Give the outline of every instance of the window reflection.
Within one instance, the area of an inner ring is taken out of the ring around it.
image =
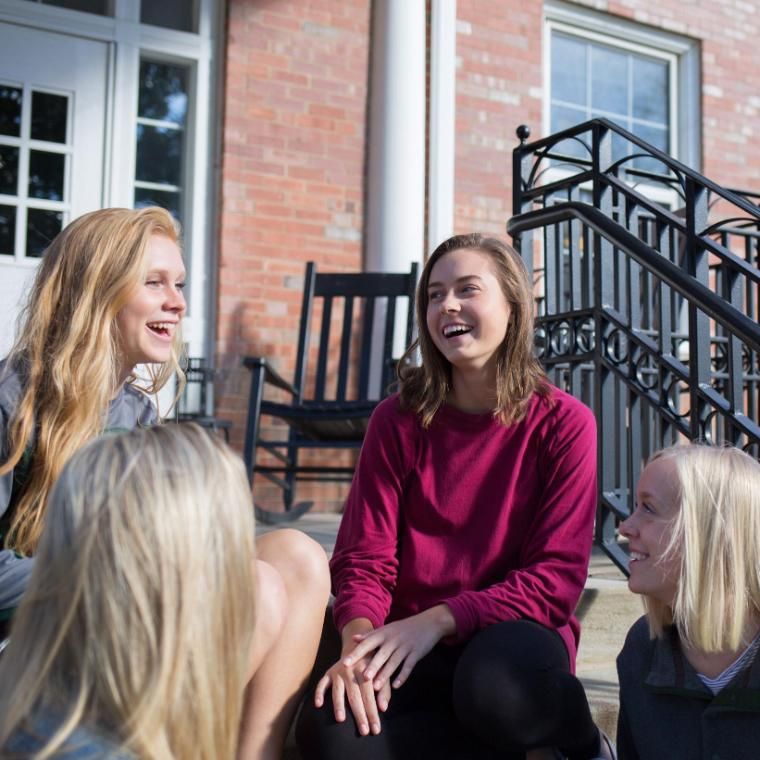
[[[136,179],[140,181],[173,185],[181,185],[181,164],[183,141],[183,133],[177,130],[141,125],[137,126],[137,158]]]
[[[16,211],[16,207],[5,205],[0,205],[0,255],[13,255],[15,247]]]
[[[176,218],[180,218],[180,205],[181,195],[179,191],[167,191],[151,189],[136,188],[135,193],[135,208],[142,208],[152,206],[159,206],[167,210]]]
[[[136,206],[158,205],[168,210],[181,221],[181,201],[183,197],[185,177],[185,142],[188,111],[188,94],[190,67],[171,63],[142,60],[140,67],[140,81],[136,135],[135,191],[134,202]]]
[[[65,144],[67,140],[67,123],[68,97],[36,91],[32,94],[31,139]]]
[[[188,32],[197,32],[197,2],[193,0],[163,0],[159,2],[149,2],[142,0],[140,18],[142,23]]]
[[[186,68],[167,64],[148,61],[142,61],[140,68],[140,86],[138,108],[138,116],[154,120],[167,121],[180,125],[184,125],[187,111],[187,91],[188,87],[187,78],[188,72]]]
[[[62,220],[63,216],[61,212],[38,209],[27,209],[27,235],[26,256],[37,258],[42,256],[45,250],[53,239],[62,230]]]
[[[63,201],[65,161],[65,155],[59,153],[31,150],[29,160],[29,197],[57,201]]]
[[[0,84],[0,134],[15,137],[20,136],[22,97],[22,89]]]
[[[18,195],[18,175],[19,149],[11,146],[0,145],[0,194],[13,195]]]

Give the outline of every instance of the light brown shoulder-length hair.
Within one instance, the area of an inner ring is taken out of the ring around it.
[[[671,533],[663,558],[678,557],[679,573],[675,598],[671,607],[651,596],[643,597],[652,636],[662,635],[666,626],[674,625],[682,639],[702,652],[735,651],[750,643],[743,640],[748,621],[760,619],[760,463],[738,448],[695,444],[669,447],[654,454],[649,462],[666,459],[674,462],[679,504],[674,519],[665,527]]]
[[[193,425],[166,425],[96,438],[68,462],[54,487],[33,573],[12,627],[10,642],[0,662],[0,755],[11,737],[42,732],[43,746],[32,757],[39,760],[53,757],[77,728],[108,735],[119,748],[145,760],[233,760],[236,753],[254,624],[254,523],[250,490],[242,461],[220,439]],[[55,728],[51,736],[44,734],[46,724]]]
[[[118,391],[121,368],[116,316],[145,277],[147,264],[146,251],[152,235],[162,235],[178,243],[178,227],[169,213],[159,207],[136,210],[114,208],[95,211],[73,221],[51,243],[41,260],[21,322],[20,333],[8,357],[7,366],[22,373],[23,392],[11,421],[7,461],[0,462],[0,476],[16,468],[31,441],[35,441],[25,486],[14,509],[7,545],[26,555],[33,552],[40,535],[47,495],[66,461],[83,445],[104,429],[109,403]],[[171,361],[149,368],[152,382],[145,392],[156,393],[178,369],[182,343],[180,330],[176,330]]]
[[[402,406],[413,411],[419,416],[424,427],[428,427],[437,411],[445,401],[451,388],[451,364],[436,347],[427,326],[427,313],[429,302],[428,286],[432,269],[438,260],[450,252],[463,249],[474,250],[487,256],[510,309],[509,323],[506,334],[497,354],[496,405],[493,413],[505,426],[519,421],[524,417],[529,401],[535,392],[547,398],[550,394],[550,387],[543,369],[534,354],[534,298],[527,272],[518,254],[510,246],[498,239],[473,233],[453,236],[439,245],[426,262],[417,288],[416,305],[418,336],[399,361],[400,398]],[[421,366],[413,366],[417,348],[421,354]]]

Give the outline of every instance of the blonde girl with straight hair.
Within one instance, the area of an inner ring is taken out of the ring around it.
[[[751,758],[757,757],[757,737],[760,730],[760,590],[760,463],[739,449],[692,444],[672,447],[656,453],[645,467],[638,482],[635,510],[620,526],[621,535],[628,539],[630,556],[629,589],[643,596],[646,615],[632,627],[618,661],[621,707],[618,738],[621,759],[671,756]]]
[[[588,407],[549,383],[534,353],[534,292],[519,255],[499,239],[470,233],[445,240],[426,261],[417,291],[418,338],[400,362],[400,392],[379,403],[370,420],[332,558],[335,629],[325,632],[325,650],[332,643],[331,667],[319,675],[313,698],[305,702],[296,733],[305,760],[424,760],[558,757],[559,750],[573,760],[613,756],[610,744],[594,724],[582,686],[573,673],[580,626],[572,614],[586,579],[596,498],[596,424]],[[414,367],[418,348],[422,362]]]
[[[97,210],[72,222],[52,241],[38,268],[16,342],[9,356],[0,363],[0,529],[5,547],[0,553],[0,625],[6,626],[23,595],[30,576],[52,486],[68,459],[103,431],[126,430],[157,424],[158,414],[148,395],[155,394],[179,368],[181,325],[186,309],[184,294],[185,272],[175,221],[163,208]],[[245,710],[240,757],[278,758],[315,655],[330,585],[326,557],[320,546],[297,530],[278,530],[256,541],[260,562],[259,582],[279,590],[288,609],[276,636],[259,649],[260,664],[246,691],[247,704],[256,704],[256,711]],[[151,379],[146,389],[136,387],[135,366],[146,365]]]
[[[52,491],[35,569],[16,619],[10,643],[0,662],[0,745],[3,757],[50,758],[80,751],[87,757],[137,757],[147,760],[185,759],[230,760],[236,755],[254,631],[254,528],[249,486],[241,460],[215,438],[196,426],[167,426],[100,438],[81,449],[67,464]]]

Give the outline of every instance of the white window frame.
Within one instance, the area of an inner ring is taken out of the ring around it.
[[[699,49],[697,41],[681,36],[560,0],[546,0],[544,7],[543,72],[543,89],[544,97],[542,127],[543,134],[548,135],[551,129],[551,35],[556,31],[623,50],[663,60],[669,63],[670,129],[670,155],[697,171],[701,171],[701,102]]]
[[[221,131],[219,94],[222,89],[215,86],[220,75],[219,51],[224,50],[221,38],[225,0],[198,0],[198,34],[140,24],[140,3],[154,0],[113,0],[113,18],[20,0],[0,0],[0,20],[58,33],[90,38],[108,43],[110,50],[107,79],[103,206],[132,207],[135,176],[137,110],[140,56],[190,66],[190,107],[187,114],[186,136],[185,191],[183,199],[183,244],[189,271],[188,315],[184,330],[190,355],[212,356],[214,349],[216,254],[216,202],[218,179],[214,170]]]

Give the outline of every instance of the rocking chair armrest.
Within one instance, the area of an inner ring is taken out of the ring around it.
[[[265,357],[247,356],[243,360],[243,365],[251,370],[264,367],[264,381],[288,392],[293,396],[297,396],[297,392],[294,386],[277,373]]]

